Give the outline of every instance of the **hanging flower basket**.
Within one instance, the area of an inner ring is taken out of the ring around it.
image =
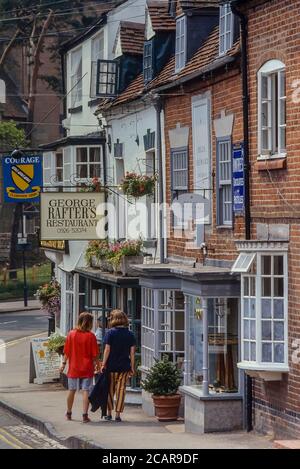
[[[137,198],[143,197],[147,195],[153,195],[155,190],[155,185],[157,178],[156,176],[141,175],[134,173],[129,173],[127,172],[125,177],[122,182],[120,187],[126,196],[130,197]]]
[[[35,295],[42,305],[42,309],[46,311],[49,314],[59,319],[60,315],[61,307],[61,288],[59,283],[56,279],[52,279],[50,282],[40,286]]]
[[[93,178],[91,182],[87,182],[82,185],[79,191],[82,192],[101,192],[102,188],[101,182],[99,178],[95,177],[96,178]]]

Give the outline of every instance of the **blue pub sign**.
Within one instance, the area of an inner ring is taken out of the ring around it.
[[[18,203],[29,202],[37,202],[39,201],[42,184],[42,157],[38,155],[24,155],[19,157],[7,156],[2,157],[3,174],[4,202]]]
[[[233,171],[232,175],[233,183],[233,212],[238,215],[242,215],[244,212],[244,153],[243,144],[241,143],[233,146],[233,159],[232,157]]]

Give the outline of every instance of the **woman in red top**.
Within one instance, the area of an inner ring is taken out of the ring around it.
[[[93,378],[95,370],[99,368],[99,351],[95,335],[91,332],[93,324],[93,317],[91,313],[83,312],[79,316],[77,328],[69,332],[66,341],[64,349],[64,359],[60,371],[63,372],[67,363],[69,364],[67,376],[68,376],[68,386],[69,392],[67,400],[67,411],[66,416],[68,420],[72,420],[72,409],[76,391],[81,389],[83,392],[83,422],[86,423],[90,421],[88,414],[89,400],[88,398],[90,389],[93,384]]]

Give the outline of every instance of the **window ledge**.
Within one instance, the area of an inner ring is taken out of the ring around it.
[[[237,366],[241,369],[245,371],[248,376],[255,378],[260,378],[266,381],[282,381],[282,375],[289,372],[289,367],[284,365],[280,366],[272,366],[255,364],[255,363],[240,362]]]
[[[224,400],[241,400],[243,396],[239,393],[227,393],[209,394],[208,396],[204,396],[202,390],[200,389],[195,388],[192,386],[185,385],[178,388],[181,393],[189,396],[199,400],[219,400],[217,401]]]
[[[279,156],[265,157],[259,157],[255,163],[255,169],[259,171],[285,169],[286,167],[286,155],[277,155]]]
[[[229,230],[233,230],[233,225],[231,225],[233,224],[229,225],[223,224],[225,225],[218,225],[216,226],[217,230],[222,230],[224,229]]]
[[[82,105],[77,106],[72,108],[69,108],[68,111],[70,114],[73,114],[82,112],[83,108]]]

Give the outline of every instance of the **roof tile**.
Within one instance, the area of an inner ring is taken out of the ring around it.
[[[155,0],[148,0],[147,5],[152,27],[155,32],[160,31],[174,31],[176,28],[176,22],[174,18],[169,15],[168,8],[168,1],[166,0],[159,1]]]
[[[120,33],[121,45],[123,54],[127,54],[142,55],[143,53],[144,41],[145,29],[145,25],[141,23],[136,23],[127,21],[123,21],[120,23],[120,27],[119,31]]]

